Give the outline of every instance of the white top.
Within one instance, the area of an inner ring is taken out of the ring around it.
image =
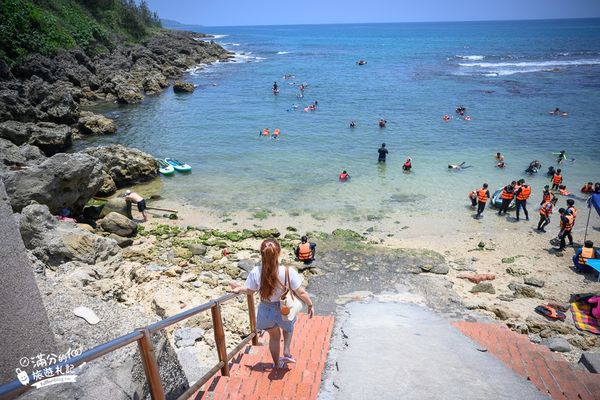
[[[262,266],[255,266],[249,273],[244,286],[253,291],[258,291],[260,287],[260,281]],[[290,285],[292,290],[297,290],[303,281],[303,276],[298,273],[293,267],[289,267],[289,271]],[[282,294],[283,294],[284,290],[281,285],[276,285],[273,295],[269,299],[269,301],[274,302],[279,301]],[[278,273],[281,282],[285,284],[285,267],[280,265]]]

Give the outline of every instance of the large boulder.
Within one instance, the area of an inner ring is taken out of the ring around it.
[[[137,232],[137,223],[126,217],[122,215],[115,212],[111,212],[98,222],[100,226],[105,232],[113,233],[120,236],[125,237],[131,236]]]
[[[72,135],[71,128],[66,125],[58,125],[50,122],[26,123],[15,121],[6,121],[0,123],[0,137],[9,140],[17,145],[29,144],[37,146],[47,155],[52,155],[68,148],[72,143]]]
[[[121,74],[113,77],[110,82],[112,87],[112,92],[117,98],[118,102],[126,104],[133,104],[140,103],[144,97],[141,90],[140,86],[136,85],[133,78],[128,74]]]
[[[132,220],[131,207],[131,203],[126,201],[123,197],[118,197],[114,198],[108,200],[103,207],[100,216],[104,217],[110,213],[114,212],[122,215]]]
[[[45,158],[44,156],[37,147],[26,144],[18,146],[7,140],[0,138],[0,165],[3,165],[11,167],[21,167],[26,165],[29,163],[37,163],[42,162]]]
[[[116,255],[119,251],[117,244],[114,240],[95,235],[71,222],[59,222],[50,212],[47,206],[39,204],[33,204],[24,208],[19,221],[20,231],[25,245],[37,259],[49,266],[56,266],[69,261],[78,261],[88,264],[94,264],[100,261],[105,261],[111,256]]]
[[[121,145],[111,145],[104,147],[87,148],[85,152],[101,161],[105,170],[112,178],[118,187],[122,187],[140,181],[148,180],[156,177],[158,170],[158,166],[154,157],[137,149],[127,148]]]
[[[173,88],[174,92],[179,93],[192,93],[195,89],[194,85],[192,83],[180,81],[176,81],[173,85]]]
[[[15,171],[6,171],[0,174],[4,181],[14,211],[19,212],[33,201],[47,205],[52,213],[56,213],[62,208],[66,207],[75,212],[82,210],[87,201],[95,194],[102,185],[102,165],[97,159],[86,154],[77,153],[73,154],[58,153],[38,165]]]
[[[103,183],[100,189],[98,190],[97,195],[100,196],[109,196],[116,192],[117,188],[115,183],[111,176],[103,169],[102,172],[103,179]]]
[[[114,121],[104,116],[85,111],[81,113],[78,122],[78,128],[81,133],[87,135],[97,135],[112,134],[116,132],[116,126]]]

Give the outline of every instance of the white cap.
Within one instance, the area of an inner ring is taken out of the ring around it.
[[[125,195],[126,196],[130,195],[131,193],[131,191],[130,190],[126,190]]]

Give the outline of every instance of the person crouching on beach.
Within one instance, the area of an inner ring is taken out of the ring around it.
[[[301,285],[304,278],[295,269],[280,265],[281,246],[275,239],[268,239],[263,241],[260,248],[261,254],[261,266],[255,266],[250,272],[244,285],[237,282],[230,282],[233,293],[240,293],[253,294],[258,291],[260,296],[260,303],[258,309],[256,326],[257,330],[266,330],[269,334],[269,348],[273,362],[273,368],[284,368],[287,363],[296,363],[291,353],[290,348],[296,319],[289,321],[283,320],[281,313],[279,300],[284,293],[284,288],[281,282],[286,282],[286,271],[289,275],[289,286],[303,303],[308,306],[308,315],[312,318],[314,312],[313,303],[305,289]],[[283,356],[281,356],[280,340],[282,330],[284,341]]]
[[[297,260],[302,261],[305,263],[310,263],[315,260],[316,248],[316,244],[308,241],[308,237],[306,235],[301,237],[301,242],[298,247],[295,248],[295,253]]]
[[[127,190],[124,195],[126,201],[132,203],[137,204],[138,211],[142,214],[144,222],[147,222],[148,220],[146,212],[146,204],[144,198],[138,194],[129,190]]]

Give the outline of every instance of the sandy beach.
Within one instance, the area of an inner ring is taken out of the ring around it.
[[[544,319],[533,311],[538,304],[556,303],[567,306],[571,294],[600,291],[597,274],[581,274],[573,271],[571,259],[576,249],[570,247],[563,253],[557,252],[550,242],[559,232],[556,216],[544,235],[535,230],[539,216],[537,211],[530,210],[530,221],[514,221],[514,210],[509,217],[498,217],[494,208],[487,208],[482,220],[476,220],[466,205],[464,213],[453,215],[426,215],[372,220],[362,217],[358,221],[334,219],[318,220],[309,215],[292,216],[284,213],[271,214],[262,219],[255,216],[256,212],[225,213],[158,199],[150,201],[151,206],[177,210],[178,220],[167,219],[168,214],[158,211],[150,211],[150,221],[145,224],[148,228],[161,224],[175,225],[184,228],[188,226],[229,231],[275,228],[284,233],[289,226],[297,229],[298,234],[314,231],[329,233],[338,228],[350,229],[365,235],[367,241],[380,250],[408,249],[431,250],[443,255],[449,267],[448,273],[442,277],[450,283],[448,291],[459,298],[465,310],[473,310],[478,316],[499,319],[515,330],[522,329],[527,321]],[[475,274],[494,274],[495,279],[491,281],[496,293],[471,293],[474,284],[459,276]],[[525,277],[541,280],[542,287],[527,286],[535,291],[532,297],[514,297],[509,284],[522,284]],[[577,247],[583,242],[587,210],[583,204],[578,204],[579,214],[573,233],[575,243]],[[598,216],[591,215],[587,238],[600,244]],[[572,361],[577,361],[582,349],[576,349],[565,357]],[[598,349],[597,341],[591,335],[587,335],[590,339],[585,347]],[[570,326],[568,334],[576,334],[569,314],[565,324]],[[137,186],[140,193],[148,190],[148,186]],[[395,283],[385,289],[394,291]],[[289,253],[285,260],[292,261]]]

